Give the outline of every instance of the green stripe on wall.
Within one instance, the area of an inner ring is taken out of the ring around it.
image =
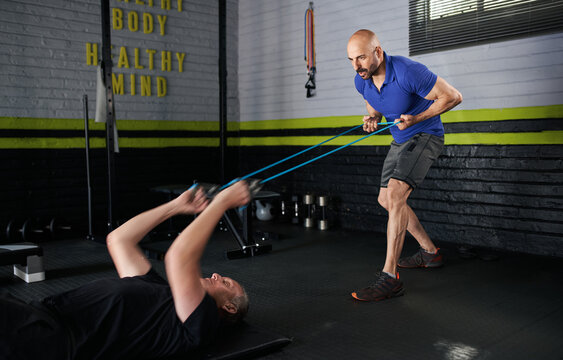
[[[119,138],[119,146],[126,148],[154,148],[177,147],[219,147],[221,141],[217,138]]]
[[[505,120],[530,119],[563,118],[563,105],[553,105],[549,106],[522,107],[498,109],[485,109],[467,110],[451,111],[441,115],[443,123],[471,122],[480,121],[500,121]]]
[[[315,145],[327,139],[327,137],[311,136],[289,136],[285,137],[242,137],[238,139],[233,139],[233,146],[308,146]],[[392,139],[391,135],[375,135],[353,145],[378,145],[383,146],[391,144]],[[341,146],[361,138],[363,136],[342,136],[323,145],[325,146]],[[235,140],[239,140],[239,142],[235,144]]]
[[[476,145],[480,144],[485,145],[558,145],[563,144],[563,131],[544,131],[540,132],[529,132],[507,133],[463,133],[445,134],[445,145]]]
[[[199,131],[219,131],[219,121],[171,121],[149,120],[117,120],[117,128],[120,130],[170,130]],[[19,130],[84,130],[84,119],[62,119],[40,118],[10,117],[0,117],[0,129]],[[91,130],[105,130],[105,123],[97,123],[91,118],[88,125]]]
[[[330,128],[345,127],[359,125],[362,121],[363,115],[358,115],[354,116],[338,116],[330,117],[308,118],[284,119],[269,120],[249,121],[244,121],[240,123],[240,130],[275,130],[298,129],[325,128]]]
[[[119,142],[120,148],[155,148],[178,147],[219,147],[219,138],[138,138],[120,137]],[[85,142],[84,138],[37,138],[30,137],[26,138],[0,138],[0,149],[60,149],[85,148]],[[105,148],[105,138],[90,137],[90,148]]]
[[[563,105],[558,105],[496,109],[454,110],[442,115],[442,119],[444,123],[486,121],[496,121],[522,119],[563,118]],[[348,127],[360,124],[363,115],[355,115],[351,116],[342,116],[267,120],[234,122],[228,122],[227,127],[229,131],[246,130],[275,130],[298,129],[327,128]],[[219,121],[181,121],[147,120],[117,120],[117,128],[123,130],[140,130],[219,131]],[[39,130],[83,130],[83,119],[63,119],[16,117],[0,117],[0,129]],[[105,128],[103,123],[95,123],[92,118],[89,123],[91,130],[101,130]]]
[[[465,133],[445,134],[445,145],[475,145],[479,144],[488,145],[563,145],[563,131],[544,131],[542,132],[493,133]],[[178,147],[219,147],[219,138],[143,138],[121,137],[118,144],[122,148],[155,148]],[[52,149],[85,148],[84,138],[42,138],[28,137],[26,138],[0,138],[0,149]],[[228,139],[228,146],[310,146],[315,145],[327,139],[327,137],[315,136],[281,136],[279,137],[245,137]],[[391,135],[375,135],[353,145],[354,146],[388,146],[392,140]],[[323,145],[326,146],[340,146],[359,139],[362,135],[342,136]],[[89,144],[93,148],[105,148],[105,138],[92,137]]]
[[[443,123],[448,123],[486,121],[495,121],[523,119],[563,118],[563,105],[553,105],[547,106],[523,107],[500,109],[454,110],[441,115]],[[361,124],[363,115],[357,115],[353,116],[342,116],[311,118],[281,119],[273,120],[245,121],[240,123],[240,130],[275,130],[298,129],[325,128],[349,127]]]
[[[496,121],[520,119],[530,119],[563,118],[563,105],[544,106],[497,109],[461,110],[448,112],[442,116],[444,123],[484,121]],[[503,145],[550,144],[563,144],[563,137],[560,131],[545,131],[541,132],[511,133],[464,133],[446,134],[446,145],[471,145],[480,144]],[[345,116],[272,120],[237,122],[228,122],[228,130],[274,130],[330,128],[354,126],[360,123],[361,115],[356,116]],[[147,120],[118,120],[118,129],[130,130],[199,131],[219,131],[218,121],[169,121]],[[83,119],[62,119],[11,117],[0,117],[0,129],[11,130],[83,130]],[[203,147],[219,147],[219,137],[189,138],[159,138],[121,137],[120,146],[126,148],[153,148],[198,146]],[[0,138],[0,149],[68,148],[84,148],[83,138],[45,138],[24,137],[20,138]],[[313,136],[282,136],[278,137],[228,137],[228,146],[311,146],[325,140],[329,137]],[[391,141],[391,136],[385,135],[369,138],[356,145],[388,145]],[[328,144],[337,146],[345,144],[362,137],[358,136],[343,136]],[[92,147],[103,147],[106,140],[99,138],[92,138]],[[90,119],[91,130],[103,130],[105,126]]]
[[[540,132],[497,133],[467,133],[445,134],[445,145],[475,145],[479,144],[488,145],[540,145],[563,144],[563,131],[544,131]],[[319,143],[326,139],[326,137],[309,136],[289,136],[285,137],[243,137],[236,139],[229,139],[229,146],[311,146]],[[353,145],[354,146],[386,146],[390,144],[392,140],[391,135],[375,135]],[[342,136],[334,140],[323,145],[324,146],[340,146],[357,140],[363,136],[354,136]]]

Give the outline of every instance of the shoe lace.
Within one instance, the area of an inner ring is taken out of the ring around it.
[[[384,282],[385,282],[385,278],[384,274],[382,270],[378,270],[376,273],[376,278],[375,282],[369,287],[377,287]]]
[[[419,265],[423,264],[424,260],[423,257],[423,253],[424,251],[421,247],[417,253],[413,255],[413,259],[417,265]]]

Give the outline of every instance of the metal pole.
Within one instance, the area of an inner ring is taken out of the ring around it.
[[[86,235],[86,240],[94,240],[94,235],[92,232],[92,179],[90,173],[90,138],[88,124],[88,95],[84,95],[82,98],[82,102],[84,103],[84,138],[86,142],[86,185],[88,189],[88,235]]]
[[[220,163],[221,169],[220,180],[223,184],[226,180],[225,168],[226,160],[227,132],[227,69],[226,34],[226,0],[219,0],[219,81],[220,117]]]
[[[107,223],[108,229],[108,233],[113,230],[113,191],[115,187],[115,168],[114,159],[115,155],[114,140],[114,108],[112,84],[112,71],[111,48],[110,7],[109,0],[101,0],[102,38],[102,68],[106,89],[106,140],[107,160],[108,182],[108,219]]]
[[[91,189],[92,191],[91,182],[91,176],[90,155],[89,138],[88,99],[86,93],[83,97],[84,120],[85,138],[86,164],[87,182],[88,208],[88,234],[86,237],[87,240],[92,240],[94,239],[92,227],[92,200]]]

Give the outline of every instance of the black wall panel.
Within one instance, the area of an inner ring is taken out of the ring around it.
[[[432,238],[438,241],[451,241],[547,255],[563,256],[563,147],[557,145],[473,146],[446,146],[441,156],[430,170],[424,182],[410,197],[409,202]],[[6,221],[15,216],[62,216],[86,230],[87,218],[86,173],[83,149],[48,149],[10,150],[0,151],[1,189],[0,225],[3,233]],[[388,147],[353,146],[268,182],[264,189],[281,192],[287,199],[294,194],[325,194],[330,196],[329,220],[333,227],[374,232],[384,236],[388,215],[377,202],[381,169]],[[219,182],[219,154],[217,148],[178,148],[138,149],[124,148],[116,157],[116,176],[117,182],[115,219],[126,219],[165,200],[164,195],[149,191],[152,187],[167,184],[190,184],[194,179],[207,182]],[[229,178],[243,175],[298,152],[302,147],[267,146],[228,148],[227,174]],[[100,233],[104,233],[107,213],[105,149],[92,149],[94,211],[95,224]],[[323,146],[255,176],[263,179],[333,149],[329,146]]]
[[[547,255],[563,256],[563,147],[556,145],[544,145],[462,146],[445,146],[440,157],[431,169],[422,185],[412,193],[409,202],[432,238],[437,241],[449,241]],[[346,229],[372,231],[382,234],[386,232],[387,213],[377,202],[381,169],[388,147],[357,146],[348,148],[273,180],[266,185],[266,189],[282,192],[287,198],[293,194],[328,194],[331,198],[331,222]],[[245,173],[255,170],[299,151],[302,147],[241,147],[241,171]],[[327,146],[309,152],[256,176],[264,178],[328,151],[334,148]]]
[[[84,149],[14,149],[0,151],[1,163],[0,191],[1,197],[0,215],[1,239],[4,235],[5,224],[14,216],[29,217],[34,216],[63,217],[82,229],[87,229],[87,192],[85,154]],[[175,148],[141,149],[122,148],[120,153],[116,155],[116,182],[114,219],[127,219],[134,215],[166,200],[164,195],[150,191],[151,187],[168,184],[191,184],[194,179],[201,181],[219,182],[219,160],[217,148],[180,147]],[[107,213],[107,173],[105,149],[91,149],[94,221],[95,228],[104,235]]]

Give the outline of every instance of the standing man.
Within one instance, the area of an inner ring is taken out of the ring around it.
[[[366,102],[368,116],[364,116],[363,127],[366,132],[374,132],[384,115],[388,121],[393,121],[398,124],[390,129],[394,139],[383,166],[378,202],[390,213],[387,228],[387,249],[385,265],[375,284],[352,293],[353,298],[365,301],[379,301],[404,294],[403,285],[398,276],[397,268],[438,267],[442,265],[442,256],[423,228],[414,212],[407,203],[408,196],[423,180],[433,162],[438,158],[444,143],[444,129],[439,115],[446,112],[462,102],[462,94],[444,80],[428,70],[426,66],[401,56],[389,56],[383,50],[375,34],[368,30],[359,30],[350,37],[347,48],[348,57],[357,73],[355,77],[355,86]],[[419,252],[410,257],[399,259],[407,230],[420,244]]]

